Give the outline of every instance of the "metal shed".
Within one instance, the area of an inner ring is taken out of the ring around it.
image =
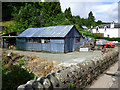
[[[75,51],[79,46],[80,48],[80,44],[81,46],[84,40],[82,36],[79,32],[74,25],[65,25],[63,26],[54,26],[38,28],[29,28],[24,31],[19,35],[17,37],[17,41],[16,39],[17,43],[16,41],[17,47],[19,49],[25,50],[42,51],[52,52],[65,53]]]

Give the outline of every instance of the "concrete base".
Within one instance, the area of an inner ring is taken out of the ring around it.
[[[80,48],[80,51],[89,51],[89,48]]]

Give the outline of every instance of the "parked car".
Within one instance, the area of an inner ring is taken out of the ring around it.
[[[106,41],[103,39],[95,39],[96,43],[96,45],[102,45],[102,46],[106,44]]]
[[[112,42],[102,39],[95,39],[96,41],[96,45],[100,45],[107,48],[114,48],[115,46],[116,45]]]
[[[104,47],[110,48],[114,48],[115,46],[115,44],[111,42],[106,42],[105,46]]]

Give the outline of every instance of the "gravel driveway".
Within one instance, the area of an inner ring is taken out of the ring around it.
[[[81,62],[85,60],[90,60],[95,57],[101,56],[102,54],[101,50],[90,51],[86,52],[85,51],[83,52],[78,52],[78,51],[67,53],[54,53],[40,52],[25,51],[12,50],[8,50],[11,51],[13,51],[19,53],[21,53],[27,55],[39,56],[40,59],[44,59],[58,62],[61,64],[66,66],[67,65],[75,64]],[[117,46],[116,48],[112,48],[115,50],[118,50]]]
[[[100,50],[98,51],[94,51],[82,52],[74,51],[76,52],[65,53],[67,54],[63,53],[53,53],[39,52],[24,51],[13,50],[15,52],[20,53],[27,55],[39,56],[41,59],[52,60],[52,61],[56,61],[62,64],[63,65],[68,65],[75,64],[79,62],[81,62],[85,60],[90,60],[94,57],[101,56],[102,54]],[[11,50],[9,50],[9,51],[13,51]]]

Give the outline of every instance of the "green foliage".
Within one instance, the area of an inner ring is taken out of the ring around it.
[[[65,21],[65,14],[63,13],[59,13],[61,14],[57,14],[56,17],[53,18],[53,17],[48,18],[50,19],[48,24],[47,22],[45,25],[46,27],[49,26],[61,25],[65,25],[63,24]]]
[[[61,14],[57,14],[57,16],[53,19],[52,23],[53,22],[57,25],[61,25],[65,20],[65,14],[63,13],[59,13]]]
[[[75,26],[77,29],[78,31],[80,28],[81,27],[77,24],[75,24]]]
[[[5,27],[3,33],[7,34],[13,32],[17,30],[18,32],[19,30],[18,31],[16,25],[17,24],[13,24],[11,25],[7,25],[9,26]]]
[[[97,23],[97,25],[99,25],[103,24],[101,20],[99,20],[95,23]]]
[[[101,33],[95,33],[94,36],[95,39],[99,39],[103,38],[103,34]]]
[[[91,10],[90,13],[88,15],[88,20],[92,21],[93,23],[95,20],[95,16],[94,18],[93,14]]]
[[[81,28],[82,24],[80,16],[73,16],[73,18],[72,22],[76,25],[77,25],[79,29]]]
[[[20,62],[19,66],[21,67],[25,64],[25,60],[23,59],[19,59]]]
[[[92,20],[82,18],[81,21],[82,22],[82,26],[88,26],[86,27],[91,28],[91,26],[96,26],[95,22],[90,21]]]
[[[7,21],[13,19],[13,17],[11,13],[14,12],[13,8],[14,10],[14,6],[16,6],[16,11],[18,14],[20,7],[25,5],[25,2],[16,2],[18,3],[14,2],[2,2],[2,21]],[[30,2],[29,1],[29,3],[30,3]]]
[[[11,8],[13,8],[9,5],[11,4],[7,2],[2,2],[2,21],[6,21],[11,19],[12,18],[13,18],[11,14],[12,10]]]
[[[72,21],[72,17],[71,8],[69,7],[70,8],[66,9],[64,13],[65,13],[65,17],[69,20]]]
[[[74,88],[75,86],[73,82],[69,83],[68,83],[70,87],[70,88]]]
[[[22,5],[19,11],[19,13],[16,13],[16,7],[14,5],[14,11],[15,11],[12,15],[14,16],[15,23],[15,27],[19,30],[17,31],[22,31],[29,27],[32,27],[41,26],[42,22],[41,24],[40,21],[42,18],[42,16],[39,16],[41,13],[39,8],[36,8],[36,3],[31,4],[25,3],[25,4],[24,8]],[[38,6],[41,7],[40,3]]]
[[[91,34],[92,36],[91,31],[86,31],[82,29],[79,29],[79,31],[81,34],[91,36]]]
[[[23,5],[18,8],[18,6],[14,5],[13,6],[12,16],[13,16],[15,23],[12,25],[7,27],[4,32],[7,33],[18,31],[22,31],[30,27],[32,28],[32,27],[36,28],[34,27],[42,27],[47,26],[54,25],[54,23],[51,23],[53,19],[54,18],[59,14],[61,13],[61,9],[60,4],[59,2],[35,2],[33,3],[23,3]]]
[[[70,7],[65,10],[64,13],[61,11],[61,7],[59,2],[26,2],[28,3],[24,2],[20,2],[22,3],[7,3],[7,6],[11,6],[10,7],[12,11],[10,12],[13,14],[11,14],[14,19],[14,24],[10,25],[5,28],[4,33],[8,34],[9,33],[17,31],[23,31],[27,29],[28,28],[35,28],[51,26],[62,25],[75,25],[80,31],[82,25],[83,26],[88,26],[86,27],[91,28],[91,26],[95,26],[101,24],[101,22],[100,20],[96,22],[95,21],[95,17],[93,15],[92,11],[89,13],[88,18],[84,19],[85,18],[80,18],[80,16],[73,16],[71,12],[71,8]],[[85,34],[87,34],[86,32]]]
[[[13,65],[8,69],[3,69],[5,68],[4,65],[6,64],[2,63],[2,90],[16,90],[19,85],[23,84],[32,79],[34,79],[35,81],[36,77],[33,73],[29,73],[29,72],[21,68],[24,64],[24,60],[21,59],[22,62],[18,65]]]
[[[110,41],[116,41],[120,42],[120,38],[114,38],[104,37],[101,39],[104,39]]]
[[[65,25],[71,25],[72,24],[69,20],[65,20],[60,24]]]

